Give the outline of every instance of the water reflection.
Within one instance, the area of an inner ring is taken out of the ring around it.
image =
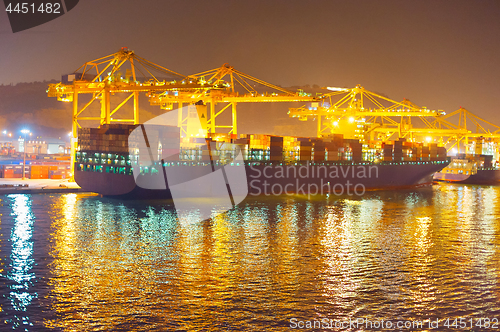
[[[6,272],[6,278],[11,281],[8,285],[11,290],[8,296],[11,307],[6,310],[9,314],[9,318],[5,321],[14,329],[20,327],[27,328],[33,325],[27,312],[29,307],[37,296],[37,292],[33,290],[35,274],[32,270],[35,263],[33,256],[33,243],[32,239],[33,231],[34,216],[31,210],[31,200],[29,195],[18,195],[8,195],[12,211],[11,214],[14,219],[14,225],[11,231],[10,240],[12,247],[9,266]]]
[[[170,330],[187,331],[254,330],[283,331],[293,317],[304,319],[340,319],[359,318],[391,320],[491,316],[500,314],[500,207],[498,202],[500,188],[440,185],[422,190],[368,193],[363,197],[318,197],[308,201],[300,197],[273,197],[248,200],[236,209],[202,222],[187,217],[179,221],[169,202],[124,202],[80,194],[56,195],[46,199],[52,228],[43,240],[50,243],[50,255],[53,259],[46,274],[49,290],[45,303],[56,315],[45,322],[45,327],[66,330],[161,331]],[[16,310],[29,312],[37,293],[33,270],[34,260],[43,260],[33,249],[34,216],[29,196],[17,195],[8,197],[13,215],[11,267],[5,272],[11,282],[10,305]],[[25,323],[19,314],[19,324]],[[37,213],[37,224],[42,215]]]

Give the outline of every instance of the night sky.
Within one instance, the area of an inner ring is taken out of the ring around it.
[[[116,52],[124,45],[144,58],[186,75],[212,69],[228,63],[243,72],[271,83],[284,86],[309,85],[352,87],[359,83],[368,90],[384,94],[395,100],[409,99],[418,105],[452,112],[461,106],[496,123],[500,99],[500,1],[438,1],[313,1],[276,0],[254,1],[82,0],[73,10],[49,23],[17,33],[12,33],[5,11],[0,13],[0,84],[60,79],[61,75],[72,72],[85,62]]]

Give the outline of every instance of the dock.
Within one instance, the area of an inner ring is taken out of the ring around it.
[[[67,193],[86,192],[81,188],[80,188],[76,182],[72,182],[68,179],[31,179],[9,178],[0,178],[0,195],[21,193],[26,194],[55,193]]]

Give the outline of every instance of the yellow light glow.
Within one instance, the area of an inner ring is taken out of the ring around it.
[[[427,135],[426,140],[427,142],[431,142],[432,141],[432,137],[428,136]]]
[[[355,118],[353,117],[349,117],[349,122],[352,123],[354,122]]]
[[[327,87],[328,90],[333,91],[339,92],[342,91],[349,91],[349,89],[336,87]]]

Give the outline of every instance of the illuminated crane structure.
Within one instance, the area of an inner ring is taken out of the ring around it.
[[[460,109],[449,114],[441,114],[437,116],[417,118],[422,122],[419,127],[412,123],[410,118],[406,119],[402,117],[396,128],[394,126],[377,124],[373,129],[374,132],[385,133],[387,137],[397,134],[401,137],[407,138],[411,141],[418,141],[437,142],[446,147],[448,151],[451,151],[468,153],[476,150],[474,145],[490,142],[496,144],[500,142],[500,127],[477,116],[462,107]],[[469,129],[470,125],[475,126],[475,131]],[[451,122],[452,118],[457,121]],[[453,123],[458,121],[458,124]],[[410,102],[406,100],[403,102]]]
[[[139,92],[145,92],[152,96],[154,93],[167,91],[173,94],[176,103],[193,103],[208,90],[216,87],[205,82],[193,79],[153,63],[124,48],[119,52],[86,63],[76,70],[67,84],[62,83],[50,84],[47,92],[49,97],[57,97],[59,101],[73,102],[73,134],[77,128],[81,128],[79,121],[84,120],[100,121],[100,125],[115,122],[122,122],[139,123]],[[133,99],[133,118],[112,118],[130,99]],[[100,100],[101,112],[100,117],[92,116],[81,116],[95,100]],[[110,96],[119,93],[125,93],[130,94],[117,106],[111,111],[110,104]],[[93,94],[92,98],[83,107],[79,108],[79,94]],[[179,80],[166,81],[158,75],[173,76]],[[126,70],[125,78],[122,73],[126,63],[130,66]],[[137,77],[140,72],[141,77]],[[83,72],[78,73],[79,69]]]
[[[221,67],[188,76],[189,78],[197,81],[211,83],[221,88],[217,89],[211,89],[207,93],[195,98],[204,105],[210,104],[210,116],[207,122],[207,131],[214,133],[218,129],[229,129],[229,133],[233,134],[237,134],[237,103],[274,102],[307,102],[320,100],[320,99],[302,91],[293,92],[238,71],[233,67],[225,64]],[[155,93],[152,97],[154,103],[160,105],[166,109],[172,109],[172,104],[175,99],[169,91],[162,93]],[[216,124],[217,117],[231,107],[232,116],[231,125],[220,125]],[[217,104],[223,104],[222,108],[217,109]]]
[[[500,127],[477,116],[463,108],[449,114],[440,110],[436,111],[418,106],[406,99],[401,102],[394,101],[388,98],[366,90],[359,85],[354,88],[326,88],[333,91],[322,96],[322,104],[316,103],[311,103],[311,107],[291,108],[288,113],[292,117],[296,117],[300,120],[305,121],[311,118],[317,121],[317,136],[323,136],[332,133],[342,133],[345,137],[353,136],[362,140],[379,138],[385,140],[398,137],[416,141],[438,142],[447,147],[448,152],[455,148],[457,151],[470,152],[470,139],[474,142],[479,140],[498,143],[500,139]],[[450,123],[451,118],[458,118],[458,124]],[[469,129],[467,125],[474,125],[476,128],[475,132]],[[419,126],[414,126],[418,120]],[[459,145],[463,144],[463,151]]]
[[[463,143],[467,150],[470,139],[487,139],[495,142],[500,141],[500,127],[484,120],[462,108],[447,115],[442,111],[419,107],[408,100],[398,102],[381,95],[366,90],[359,85],[353,88],[327,88],[331,92],[314,96],[301,90],[294,92],[245,74],[226,64],[218,68],[186,76],[146,60],[126,48],[122,48],[119,52],[85,63],[63,82],[49,85],[47,92],[49,97],[57,97],[58,101],[73,102],[73,118],[71,153],[73,159],[77,146],[77,129],[82,128],[81,121],[93,121],[103,125],[117,122],[139,124],[139,93],[143,92],[149,97],[150,105],[157,105],[166,110],[172,110],[175,103],[180,110],[183,105],[197,105],[198,115],[205,114],[207,131],[214,134],[219,128],[237,135],[237,104],[254,102],[311,102],[310,107],[290,108],[288,114],[303,121],[311,118],[317,121],[317,136],[339,133],[364,140],[389,139],[395,134],[413,141],[417,139],[438,140],[450,150]],[[179,125],[183,136],[189,136],[188,116],[179,111]],[[231,125],[216,124],[216,118],[231,107]],[[133,116],[122,109],[131,99],[133,104]],[[111,109],[111,95],[120,100],[115,108]],[[100,102],[100,116],[90,105]],[[419,119],[424,126],[415,127],[411,119]],[[467,128],[468,124],[476,124],[476,134]],[[458,114],[458,126],[448,120]],[[80,101],[79,94],[90,94],[90,98]],[[210,110],[208,118],[207,104]]]
[[[188,77],[153,63],[139,56],[126,48],[122,48],[119,52],[86,63],[69,76],[66,83],[50,84],[47,91],[49,97],[57,97],[58,101],[73,102],[71,155],[73,159],[77,145],[77,129],[82,127],[80,121],[99,121],[100,125],[109,124],[113,122],[139,123],[139,93],[143,92],[150,95],[160,92],[173,94],[175,103],[193,103],[210,89],[216,89],[217,87],[200,80]],[[133,117],[127,116],[125,112],[119,112],[129,100],[133,100]],[[96,101],[100,101],[100,116],[93,115],[90,107]],[[91,100],[80,106],[79,99],[79,94],[92,94]],[[111,110],[111,96],[116,94],[122,101]],[[171,81],[165,81],[162,76],[176,78]]]
[[[206,112],[206,105],[210,103],[210,116],[206,122],[207,130],[213,133],[218,129],[224,128],[232,134],[237,134],[237,122],[236,105],[240,102],[303,102],[319,100],[300,90],[295,92],[273,85],[241,72],[226,64],[219,68],[188,76],[183,75],[142,58],[126,48],[122,48],[119,52],[85,63],[72,74],[68,75],[64,81],[56,84],[50,84],[47,91],[48,97],[56,97],[59,101],[73,102],[71,155],[73,160],[78,144],[78,128],[82,128],[81,121],[98,122],[100,126],[112,123],[128,123],[139,124],[139,93],[143,92],[149,97],[150,105],[157,105],[166,110],[172,110],[175,103],[181,110],[183,105],[196,105],[199,115]],[[178,124],[181,129],[181,135],[189,137],[188,126],[189,112],[178,112]],[[216,125],[216,118],[230,106],[232,110],[232,125]],[[126,112],[123,108],[131,99],[133,103],[133,116]],[[80,94],[91,94],[90,100],[80,100]],[[99,102],[100,115],[96,115],[96,109],[90,106]],[[115,96],[114,101],[119,100],[116,107],[111,108],[111,96]],[[216,104],[226,104],[220,110],[216,109]]]
[[[500,126],[494,124],[481,118],[464,108],[461,107],[457,110],[442,117],[436,117],[432,122],[428,124],[430,128],[438,130],[442,128],[457,131],[456,135],[439,135],[438,138],[447,147],[448,151],[455,149],[462,152],[461,143],[465,149],[462,151],[468,153],[471,148],[471,140],[473,144],[479,141],[483,143],[486,141],[497,144],[500,142]],[[476,128],[474,131],[468,128],[472,126]],[[453,117],[458,124],[451,122]]]
[[[333,91],[322,96],[322,103],[312,103],[310,107],[290,108],[288,114],[292,117],[296,117],[300,120],[305,121],[309,118],[314,118],[317,122],[317,135],[320,136],[330,133],[353,133],[357,132],[360,134],[368,130],[374,133],[383,131],[390,136],[395,132],[401,132],[402,128],[401,123],[396,121],[391,117],[398,117],[402,119],[414,117],[420,118],[438,116],[445,113],[441,111],[430,110],[424,107],[420,108],[408,101],[398,102],[372,92],[366,90],[358,84],[355,88],[326,88]]]

